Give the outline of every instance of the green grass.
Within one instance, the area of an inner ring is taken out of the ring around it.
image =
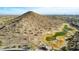
[[[64,36],[69,32],[67,31],[72,31],[73,29],[68,27],[68,25],[64,25],[64,27],[61,32],[56,32],[55,35],[54,35],[47,37],[46,38],[47,41],[55,40],[56,38],[56,37],[60,36]]]

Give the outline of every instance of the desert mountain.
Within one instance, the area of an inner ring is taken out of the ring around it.
[[[11,19],[13,20],[6,25],[4,26],[0,29],[0,37],[1,47],[2,49],[9,48],[7,49],[13,48],[17,47],[15,48],[21,48],[28,45],[33,45],[31,46],[35,48],[40,46],[45,44],[44,43],[43,41],[42,43],[43,36],[46,34],[51,34],[52,32],[59,31],[59,30],[63,23],[67,23],[63,20],[59,19],[54,18],[56,19],[52,19],[46,16],[38,14],[32,11],[28,11],[30,12],[25,13],[22,15],[13,19]]]

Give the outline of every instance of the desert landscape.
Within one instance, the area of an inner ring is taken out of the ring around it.
[[[1,15],[0,18],[0,50],[9,51],[17,51],[15,50],[22,51],[78,51],[79,49],[79,16],[77,15],[45,15],[39,14],[35,12],[31,11],[29,11],[21,15]]]

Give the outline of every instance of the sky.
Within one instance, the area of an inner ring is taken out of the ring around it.
[[[79,8],[77,7],[0,7],[0,15],[19,15],[25,13],[29,11],[33,11],[40,14],[49,15],[79,15]]]

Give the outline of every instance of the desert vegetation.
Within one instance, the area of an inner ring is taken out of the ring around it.
[[[4,15],[0,16],[0,26],[6,25],[7,24],[13,19],[17,17],[17,15]]]
[[[13,49],[17,50],[21,49],[22,50],[49,50],[60,51],[64,50],[62,51],[73,50],[79,50],[79,45],[75,43],[78,43],[79,42],[78,38],[79,40],[79,33],[78,31],[79,21],[78,17],[74,16],[60,15],[56,16],[58,15],[50,15],[52,16],[46,15],[42,15],[32,12],[28,12],[24,14],[18,17],[19,16],[14,15],[0,16],[0,28],[3,28],[1,29],[0,30],[0,46],[3,46],[4,51],[6,49],[10,50],[8,49]],[[74,46],[75,44],[75,48]]]

